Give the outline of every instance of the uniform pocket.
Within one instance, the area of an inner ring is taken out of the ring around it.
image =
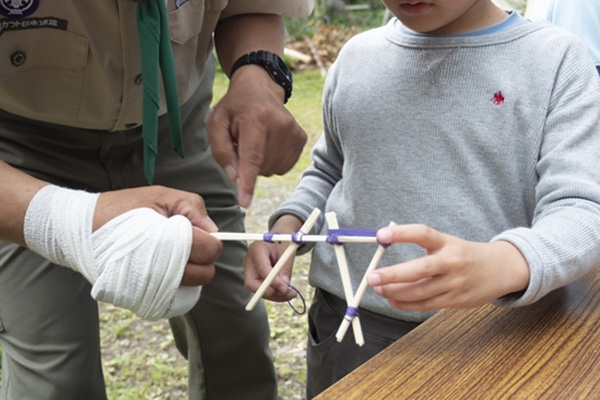
[[[189,39],[198,35],[202,29],[204,14],[204,2],[196,0],[173,0],[169,8],[169,23],[171,38],[172,41],[178,44],[185,44]]]
[[[37,29],[33,30],[24,30],[4,33],[0,42],[0,90],[3,94],[0,98],[0,107],[10,112],[28,115],[32,112],[42,117],[47,116],[53,119],[75,119],[79,111],[81,95],[83,88],[85,68],[89,49],[89,40],[82,36],[68,31],[49,29]]]

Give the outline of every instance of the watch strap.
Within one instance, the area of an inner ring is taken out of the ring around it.
[[[264,50],[260,50],[258,51],[250,52],[238,58],[231,67],[230,76],[231,78],[237,69],[245,65],[252,64],[262,66],[269,74],[273,80],[283,88],[285,92],[284,103],[287,103],[292,93],[292,88],[293,80],[291,72],[283,60],[277,54]]]

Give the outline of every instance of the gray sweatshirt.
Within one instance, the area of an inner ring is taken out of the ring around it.
[[[292,213],[304,220],[315,207],[324,212],[335,211],[341,228],[381,228],[393,221],[398,224],[419,223],[466,240],[484,242],[504,240],[514,244],[525,256],[532,274],[527,291],[500,299],[497,304],[514,306],[532,303],[554,289],[566,285],[600,264],[600,80],[585,46],[572,35],[545,22],[528,23],[501,33],[471,37],[421,37],[400,32],[391,24],[354,36],[345,46],[327,76],[323,98],[324,133],[313,149],[313,161],[292,196],[271,215],[270,225],[282,214]],[[309,278],[311,284],[345,298],[332,245],[321,243],[314,246]],[[369,287],[360,305],[371,311],[407,321],[422,321],[432,313],[408,312],[392,308]],[[345,244],[354,291],[359,283],[377,245]],[[412,244],[394,244],[386,250],[380,266],[388,266],[425,255],[421,248]],[[327,227],[322,217],[312,232],[327,233]]]

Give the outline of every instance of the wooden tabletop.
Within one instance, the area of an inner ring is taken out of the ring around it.
[[[533,305],[517,308],[497,308],[490,305],[470,310],[446,310],[439,312],[433,317],[321,394],[317,399],[369,400],[412,399],[591,399],[600,398],[600,270],[568,286],[551,293]]]

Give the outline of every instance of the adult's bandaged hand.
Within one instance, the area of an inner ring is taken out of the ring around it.
[[[25,240],[29,248],[57,264],[69,267],[83,274],[92,285],[92,296],[97,300],[107,302],[133,311],[142,318],[153,320],[183,314],[193,307],[200,295],[201,285],[209,282],[215,272],[212,263],[220,254],[221,245],[206,238],[196,240],[195,236],[211,236],[201,230],[193,227],[193,220],[202,219],[203,212],[194,213],[194,206],[185,200],[173,201],[171,190],[144,188],[144,196],[136,196],[136,189],[131,189],[124,197],[115,192],[107,192],[108,199],[102,199],[103,195],[65,189],[54,186],[46,186],[35,195],[27,210],[24,232]],[[206,254],[200,256],[191,254],[199,242],[207,242]],[[173,191],[176,198],[185,192]],[[181,282],[196,286],[180,286]],[[183,278],[187,269],[187,283]]]

